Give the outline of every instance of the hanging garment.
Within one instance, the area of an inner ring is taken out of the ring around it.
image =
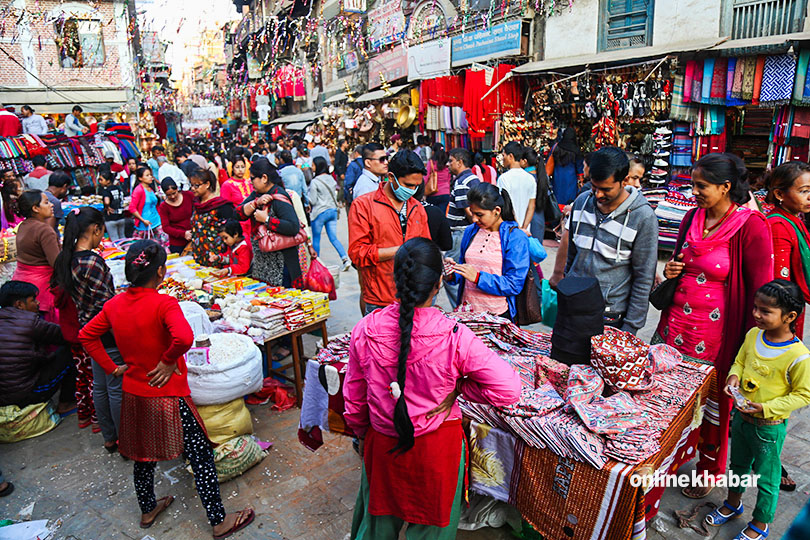
[[[687,61],[685,75],[682,81],[682,87],[683,103],[688,103],[692,101],[692,88],[696,64],[696,61],[692,60]]]
[[[796,56],[789,54],[784,55],[766,56],[764,63],[761,90],[759,98],[760,104],[765,105],[781,105],[789,103],[792,96],[796,72]]]
[[[754,78],[753,95],[752,100],[752,104],[759,105],[761,89],[763,80],[765,61],[766,57],[762,56],[757,57],[756,68]]]
[[[712,75],[712,80],[708,102],[709,103],[717,105],[724,105],[726,98],[726,87],[728,76],[728,58],[723,57],[715,59]]]
[[[792,96],[792,101],[794,105],[801,105],[802,103],[804,88],[807,81],[807,76],[808,66],[810,63],[810,49],[801,50],[797,65],[795,81]]]
[[[731,97],[735,99],[742,100],[742,90],[745,67],[745,58],[735,58],[735,65],[734,76],[731,91]]]

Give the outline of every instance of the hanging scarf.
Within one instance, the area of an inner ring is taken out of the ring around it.
[[[693,122],[697,115],[697,107],[685,103],[685,99],[684,95],[686,88],[683,75],[675,75],[673,85],[673,89],[670,110],[670,118],[687,122]]]
[[[752,56],[744,58],[744,70],[742,88],[742,100],[751,101],[753,97],[754,84],[757,58]]]
[[[708,102],[717,105],[724,105],[726,97],[726,89],[728,74],[728,59],[724,57],[715,59],[713,68],[709,98]]]
[[[731,96],[735,99],[742,100],[742,90],[745,67],[745,58],[737,58],[735,61],[734,77],[731,89]]]
[[[692,88],[696,64],[694,60],[687,61],[685,75],[682,82],[683,88],[683,103],[688,103],[692,101]]]
[[[762,83],[759,99],[762,105],[783,105],[789,103],[792,95],[794,85],[796,70],[796,57],[789,54],[783,55],[767,56],[764,63]]]
[[[702,81],[701,100],[702,103],[710,103],[710,98],[712,94],[712,88],[715,60],[714,58],[708,58],[704,60]]]
[[[763,79],[765,60],[765,56],[758,56],[757,59],[754,80],[752,103],[754,105],[759,105],[761,90]]]
[[[691,95],[691,100],[694,102],[701,102],[702,87],[704,70],[703,67],[703,60],[698,60],[695,64],[693,75],[693,81]]]
[[[799,105],[803,104],[803,96],[807,82],[807,76],[808,66],[810,63],[810,49],[806,49],[801,51],[798,61],[796,72],[796,76],[792,95],[793,105]]]
[[[790,224],[794,230],[798,241],[799,249],[802,261],[802,265],[804,276],[806,281],[810,286],[810,246],[807,237],[797,224],[790,218],[782,214],[779,208],[777,208],[767,216],[768,219],[781,220]]]

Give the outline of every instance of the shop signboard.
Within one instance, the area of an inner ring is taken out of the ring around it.
[[[369,28],[369,41],[371,49],[377,50],[390,44],[399,42],[404,38],[406,26],[405,17],[401,7],[401,0],[385,0],[380,6],[369,11],[367,17],[367,28]]]
[[[490,28],[463,34],[452,38],[452,67],[469,64],[473,62],[482,62],[490,59],[517,55],[521,54],[522,37],[521,35],[522,23],[521,19],[496,25]]]
[[[192,120],[211,120],[224,117],[225,115],[223,106],[207,106],[203,107],[192,107]]]
[[[410,46],[407,51],[408,63],[408,81],[414,81],[434,78],[449,75],[451,61],[450,52],[451,48],[449,39],[445,38],[437,40],[431,41],[417,45]]]
[[[408,55],[403,45],[398,45],[392,49],[369,59],[369,73],[368,88],[372,89],[380,87],[382,83],[380,77],[380,72],[387,82],[395,81],[408,75]]]

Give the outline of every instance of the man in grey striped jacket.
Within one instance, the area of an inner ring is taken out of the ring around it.
[[[592,190],[577,196],[568,220],[569,242],[565,276],[593,277],[598,279],[606,303],[605,324],[635,333],[646,324],[649,296],[654,281],[658,248],[658,223],[654,212],[640,191],[632,187],[624,188],[622,182],[628,174],[629,162],[624,152],[617,147],[605,147],[591,155],[590,172]]]

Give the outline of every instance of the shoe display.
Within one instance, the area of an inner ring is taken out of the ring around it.
[[[667,175],[667,171],[657,168],[653,168],[650,172],[651,177],[652,176],[665,176]]]
[[[656,159],[652,164],[656,167],[665,168],[669,166],[669,162],[662,160],[664,159]]]
[[[653,153],[653,156],[659,158],[669,157],[670,153],[669,151],[660,150]]]
[[[669,129],[665,127],[660,127],[655,130],[655,134],[662,135],[671,135],[673,132]]]

